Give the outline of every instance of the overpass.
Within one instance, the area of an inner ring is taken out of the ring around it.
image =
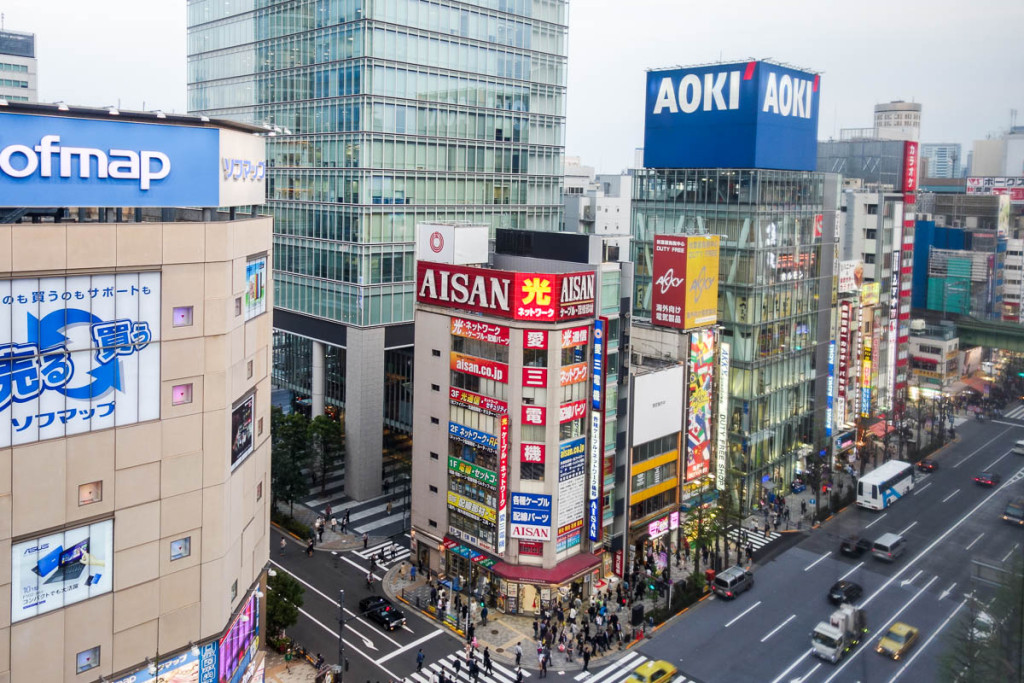
[[[1024,325],[1016,323],[992,320],[981,320],[968,316],[958,316],[955,320],[961,347],[970,346],[981,346],[1002,349],[1017,352],[1024,352]]]

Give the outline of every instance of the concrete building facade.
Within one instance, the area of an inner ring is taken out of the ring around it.
[[[35,34],[0,29],[0,99],[12,102],[38,102],[38,65],[35,49]]]

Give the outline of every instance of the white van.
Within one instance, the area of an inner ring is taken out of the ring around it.
[[[1013,453],[1018,454],[1024,455],[1024,440],[1018,440],[1014,445],[1011,450]]]

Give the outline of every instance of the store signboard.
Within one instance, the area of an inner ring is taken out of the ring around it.
[[[447,494],[447,501],[449,509],[457,510],[470,515],[478,519],[488,522],[493,525],[497,523],[497,517],[495,509],[486,506],[480,503],[456,493],[449,491]]]
[[[497,517],[497,552],[500,556],[505,552],[507,541],[507,514],[508,482],[509,466],[508,462],[509,446],[509,419],[507,415],[500,418],[499,425],[498,458],[498,486]]]
[[[450,403],[470,408],[489,415],[496,416],[504,415],[508,414],[508,406],[507,402],[496,399],[455,387],[450,387]]]
[[[508,383],[508,364],[454,352],[450,353],[450,370],[460,372],[502,383]]]
[[[523,425],[529,425],[542,426],[546,424],[546,408],[542,406],[530,405],[523,405],[521,419]]]
[[[585,345],[589,343],[590,331],[590,327],[575,327],[561,330],[561,347],[562,349]]]
[[[919,161],[918,157],[919,143],[916,141],[904,141],[904,148],[903,173],[903,180],[902,189],[904,193],[912,193],[916,191],[918,186],[919,168]]]
[[[573,420],[580,419],[586,416],[587,408],[587,401],[582,400],[561,405],[559,409],[559,422],[562,423]]]
[[[561,367],[560,372],[560,386],[566,386],[588,380],[588,367],[586,362],[578,363]]]
[[[710,330],[703,330],[690,333],[690,346],[687,399],[687,416],[686,481],[692,481],[710,472],[710,450],[713,374],[714,374],[714,333]]]
[[[547,387],[547,368],[524,367],[522,371],[522,383],[524,387]]]
[[[684,368],[680,365],[635,376],[633,391],[634,400],[633,411],[633,443],[638,445],[682,430],[683,398]]]
[[[508,327],[479,320],[474,320],[457,317],[450,317],[450,333],[453,335],[484,342],[506,346],[510,346],[510,331]]]
[[[449,455],[448,458],[448,469],[465,477],[484,484],[493,489],[497,489],[498,481],[497,473],[479,466]]]
[[[452,421],[449,421],[449,433],[450,437],[469,445],[478,446],[482,446],[491,450],[496,453],[499,445],[497,437],[465,426]],[[507,415],[502,417],[507,420]]]
[[[559,448],[556,525],[560,534],[569,529],[581,526],[585,513],[586,455],[587,437],[580,437],[561,444]]]
[[[6,381],[0,383],[0,448],[126,425],[160,417],[160,358],[161,295],[160,272],[13,279],[0,281],[0,366]]]
[[[860,260],[839,261],[838,290],[839,294],[849,293],[858,291],[863,284],[864,270],[863,264]]]
[[[833,402],[834,398],[835,374],[835,362],[836,346],[834,341],[830,341],[828,349],[828,360],[827,365],[828,371],[826,385],[826,400],[825,431],[826,437],[830,437],[832,433],[832,426],[834,418]]]
[[[249,665],[258,654],[260,625],[259,599],[253,593],[244,604],[227,632],[219,641],[218,650],[218,683],[240,683]]]
[[[545,464],[545,444],[527,443],[521,443],[521,463]]]
[[[524,493],[512,493],[511,498],[511,530],[510,537],[514,538],[541,541],[551,541],[552,507],[552,499],[550,495]]]
[[[968,177],[966,181],[966,194],[991,194],[1008,196],[1012,205],[1024,205],[1024,177]]]
[[[718,418],[716,441],[716,477],[715,486],[717,490],[723,490],[726,484],[728,452],[728,433],[729,425],[728,402],[730,375],[731,347],[729,343],[719,342],[719,349],[720,354],[719,365]]]
[[[546,330],[523,330],[523,349],[546,350],[548,342],[547,338],[548,334]]]
[[[218,683],[217,670],[218,659],[217,654],[219,642],[214,641],[199,647],[198,652],[194,654],[190,649],[170,658],[161,658],[152,670],[149,665],[141,667],[129,674],[114,680],[113,683]]]
[[[16,543],[11,546],[11,621],[15,622],[64,607],[111,591],[113,572],[113,520],[107,520]]]
[[[666,516],[659,519],[652,521],[648,524],[648,535],[650,539],[654,539],[666,534],[669,532],[669,517]]]
[[[234,470],[253,450],[253,428],[254,394],[251,394],[240,402],[232,411],[231,436],[231,469]]]
[[[679,329],[689,329],[714,324],[717,319],[719,252],[719,236],[685,235],[655,235],[652,281],[652,324]]]

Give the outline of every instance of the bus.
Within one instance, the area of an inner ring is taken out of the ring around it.
[[[891,503],[905,495],[914,488],[914,474],[912,464],[903,461],[893,460],[883,464],[861,478],[857,485],[857,505],[868,509],[879,510],[887,508]]]

